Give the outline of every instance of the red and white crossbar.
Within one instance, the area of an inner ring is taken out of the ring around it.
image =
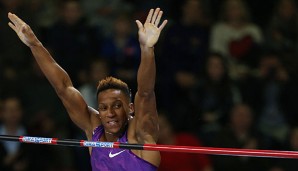
[[[114,142],[106,142],[92,141],[69,139],[47,138],[42,137],[20,136],[0,135],[0,141],[17,141],[22,143],[45,144],[51,145],[72,146],[84,147],[107,148],[116,148],[136,150],[162,151],[171,152],[196,153],[214,155],[242,156],[253,157],[257,157],[280,158],[287,158],[298,159],[298,151],[289,151],[267,150],[240,149],[234,148],[221,148],[207,147],[185,146],[166,145],[146,144],[134,144]]]

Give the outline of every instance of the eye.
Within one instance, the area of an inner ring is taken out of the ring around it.
[[[107,110],[107,107],[103,105],[100,105],[99,107],[99,111],[103,111]]]
[[[121,106],[121,103],[115,103],[113,107],[115,108],[113,109],[117,109],[121,108],[122,104]]]

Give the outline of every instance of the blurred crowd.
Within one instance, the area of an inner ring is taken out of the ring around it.
[[[0,0],[0,134],[81,139],[86,139],[85,134],[71,122],[61,102],[33,59],[30,51],[8,26],[7,12],[14,12],[29,24],[43,44],[50,52],[54,58],[69,74],[75,86],[82,94],[89,105],[97,109],[97,104],[95,96],[97,81],[109,75],[115,76],[127,82],[134,94],[136,91],[136,76],[140,58],[140,52],[135,21],[137,19],[144,21],[149,8],[161,7],[169,22],[161,35],[161,39],[155,48],[157,69],[156,94],[158,107],[160,114],[160,144],[164,144],[273,150],[298,150],[298,8],[298,0],[272,0],[268,1],[252,0],[70,0]],[[86,171],[90,170],[88,149],[40,145],[31,145],[0,141],[0,171]],[[163,152],[160,171],[194,170],[199,171],[298,171],[298,165],[292,159],[277,159],[166,153]]]

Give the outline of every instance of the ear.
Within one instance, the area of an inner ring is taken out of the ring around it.
[[[129,105],[129,115],[134,116],[134,105],[135,104],[131,103]]]

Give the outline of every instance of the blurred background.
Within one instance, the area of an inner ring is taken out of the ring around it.
[[[41,136],[74,139],[86,139],[85,134],[71,122],[61,102],[33,59],[30,50],[18,38],[8,25],[7,12],[13,12],[29,24],[43,44],[50,52],[55,59],[69,74],[75,86],[82,94],[89,105],[97,109],[95,93],[98,80],[110,75],[117,77],[127,82],[134,93],[136,92],[136,77],[138,65],[140,61],[140,52],[135,21],[137,19],[144,21],[150,8],[161,7],[164,12],[164,18],[170,21],[162,33],[159,41],[155,48],[157,65],[156,95],[160,117],[160,135],[159,144],[166,144],[276,150],[298,150],[298,21],[297,0],[272,0],[268,1],[252,0],[83,0],[0,0],[0,134]],[[0,171],[90,171],[88,149],[41,145],[31,145],[0,141]],[[257,158],[167,153],[162,153],[162,162],[159,171],[240,171],[298,171],[298,166],[293,159],[283,159]]]

